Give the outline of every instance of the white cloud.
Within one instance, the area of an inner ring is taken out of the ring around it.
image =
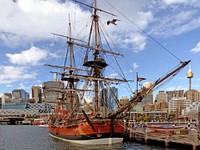
[[[144,50],[146,43],[146,37],[141,34],[137,33],[131,33],[125,37],[123,41],[123,42],[127,47],[130,46],[131,46],[131,50],[132,48],[134,52],[139,52],[143,50]]]
[[[80,33],[90,20],[84,19],[91,15],[86,9],[83,9],[71,1],[67,1],[61,2],[57,0],[50,0],[46,1],[38,0],[19,0],[15,1],[0,0],[0,10],[5,10],[0,13],[1,22],[0,23],[0,42],[1,42],[7,45],[14,46],[27,42],[37,41],[52,38],[51,32],[59,32],[65,34],[67,30],[68,13],[72,21],[73,29],[73,34],[75,30],[79,34],[85,34],[85,31]],[[150,23],[154,21],[155,25],[150,33],[154,35],[163,36],[178,35],[200,27],[200,22],[198,17],[193,18],[195,11],[183,11],[177,14],[166,16],[159,17],[155,20],[154,16],[160,13],[160,9],[156,9],[158,4],[154,1],[148,1],[144,0],[136,1],[129,0],[123,1],[110,0],[109,2],[105,1],[98,1],[98,7],[115,14],[121,21],[117,23],[117,26],[110,25],[105,28],[113,33],[114,40],[113,41],[127,48],[133,49],[133,51],[138,52],[143,51],[147,43],[147,38],[141,33],[140,29],[144,30],[148,29]],[[165,0],[161,3],[167,5],[182,4],[195,6],[200,4],[199,0]],[[101,19],[105,26],[105,22],[114,18],[114,17],[106,14],[105,13]],[[161,5],[160,1],[157,2]]]
[[[113,77],[119,76],[118,75],[118,73],[113,73],[108,76]]]
[[[33,79],[35,78],[37,74],[36,73],[32,71],[30,74],[29,70],[30,71],[29,69],[31,68],[24,67],[20,67],[6,66],[0,66],[0,71],[1,69],[0,76],[0,84],[10,84],[14,82],[20,81],[26,79]]]
[[[7,88],[12,87],[14,86],[10,84],[7,84],[6,87],[9,87]]]
[[[36,47],[31,47],[30,49],[20,52],[22,53],[14,54],[9,54],[9,53],[5,55],[9,58],[9,61],[14,64],[23,65],[28,65],[26,64],[33,65],[37,65],[39,61],[47,57],[48,53],[48,51],[43,49],[40,49]]]
[[[139,67],[140,66],[136,63],[133,63],[134,70],[135,69]]]
[[[195,6],[200,6],[200,1],[198,0],[163,0],[163,2],[167,5],[180,4],[190,5]]]
[[[114,13],[121,21],[117,22],[117,26],[114,26],[110,25],[107,27],[111,32],[114,39],[113,41],[119,45],[120,42],[122,47],[123,47],[132,49],[134,52],[138,52],[143,51],[147,43],[145,35],[141,33],[141,29],[143,30],[147,28],[149,24],[153,19],[153,15],[151,11],[147,11],[146,9],[146,5],[143,5],[147,2],[142,0],[140,1],[133,1],[129,0],[125,1],[122,1],[118,0],[116,3],[116,0],[112,0],[106,3],[109,3],[111,7],[106,7],[106,5],[102,6],[104,9]],[[102,19],[107,20],[111,20],[110,17],[105,19],[105,17]],[[114,11],[116,10],[112,8],[116,8],[117,12]]]
[[[134,71],[131,69],[130,68],[129,73],[132,73]]]
[[[200,42],[198,42],[196,46],[189,51],[195,53],[196,53],[200,52]]]
[[[183,11],[172,13],[170,13],[166,16],[162,16],[162,19],[158,18],[157,19],[155,23],[155,25],[149,33],[157,36],[167,37],[168,36],[181,35],[179,34],[185,33],[192,30],[197,28],[200,27],[200,17],[197,17],[196,14],[198,12],[191,10],[189,11]]]
[[[25,46],[27,42],[30,42],[30,39],[25,38],[24,36],[20,36],[12,33],[1,33],[0,31],[0,42],[5,45],[9,47],[14,48],[21,45]]]
[[[38,0],[17,0],[16,2],[12,1],[2,0],[0,3],[0,9],[4,11],[0,15],[1,20],[0,25],[0,41],[9,46],[14,45],[10,43],[19,44],[26,43],[24,42],[37,41],[52,38],[52,36],[50,33],[54,32],[58,33],[59,32],[65,34],[67,30],[68,13],[72,21],[73,30],[80,34],[84,34],[87,32],[79,32],[87,25],[90,20],[90,16],[91,14],[85,9],[80,8],[78,5],[70,1],[66,1],[62,3],[57,0],[50,0],[46,1]],[[116,13],[120,20],[123,16],[123,15],[134,19],[132,19],[140,28],[145,29],[149,23],[152,19],[153,15],[150,11],[143,10],[145,7],[144,3],[136,1],[122,1],[118,0],[118,2],[114,1],[109,1],[112,6],[110,6],[101,1],[97,2],[99,7],[111,12]],[[111,26],[107,29],[111,31],[115,30],[115,36],[119,39],[115,42],[124,40],[124,36],[117,36],[119,34],[123,35],[124,33],[128,34],[124,42],[127,46],[131,45],[137,52],[143,50],[146,44],[146,38],[139,33],[137,27],[130,23],[130,20],[122,19],[123,23],[119,23],[117,30]],[[102,19],[103,23],[110,19],[111,15],[103,15]],[[117,8],[118,11],[113,10],[113,7]],[[16,41],[18,42],[13,42],[13,40]],[[123,4],[123,8],[121,7]],[[88,20],[84,18],[88,18]]]
[[[24,83],[20,83],[18,89],[24,89],[25,87]]]
[[[0,10],[4,10],[0,13],[1,22],[0,23],[0,30],[1,34],[10,34],[14,36],[15,35],[21,37],[26,37],[32,39],[38,40],[45,39],[52,37],[51,33],[58,30],[59,29],[64,28],[61,26],[67,25],[68,16],[71,12],[71,18],[84,18],[89,15],[88,14],[88,13],[81,10],[78,5],[76,5],[70,1],[66,1],[65,3],[58,2],[57,0],[50,0],[46,1],[42,0],[18,0],[15,2],[11,0],[9,1],[5,0],[1,0],[0,3]],[[75,24],[81,28],[82,24]],[[76,11],[76,13],[73,12]],[[65,30],[66,32],[66,27]]]
[[[187,3],[189,1],[187,0],[163,0],[163,2],[169,5],[171,4],[180,3]],[[191,1],[192,0],[190,0],[190,1]]]

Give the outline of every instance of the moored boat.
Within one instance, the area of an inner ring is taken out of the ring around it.
[[[185,127],[183,126],[168,126],[154,125],[148,125],[147,128],[152,129],[164,129],[162,130],[171,129],[182,129]]]
[[[147,125],[146,130],[148,132],[160,134],[167,134],[169,135],[176,134],[176,132],[181,132],[179,131],[186,128],[183,126],[174,126],[176,125],[170,126],[156,125]]]
[[[37,126],[42,127],[46,128],[50,126],[47,124],[40,124]]]
[[[47,120],[42,119],[40,118],[36,118],[38,119],[34,119],[32,122],[32,125],[40,125],[47,124]]]

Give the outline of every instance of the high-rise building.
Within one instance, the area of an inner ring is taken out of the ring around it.
[[[40,86],[32,86],[32,98],[34,99],[35,103],[41,103],[42,101],[42,90]]]
[[[175,90],[173,91],[166,91],[167,102],[169,102],[172,98],[176,97],[174,98],[184,97],[184,90]]]
[[[157,103],[160,103],[164,101],[166,102],[167,99],[165,91],[159,91],[156,97]]]
[[[108,95],[107,93],[108,97],[108,108],[109,110],[113,110],[117,107],[116,100],[118,100],[118,89],[115,87],[108,87]]]
[[[63,90],[64,86],[64,83],[60,81],[47,81],[49,82],[44,82],[42,85],[44,96],[44,101],[47,103],[58,103],[58,98],[61,97],[62,97],[61,92],[58,92],[58,90]],[[57,89],[57,91],[55,90],[53,89]]]
[[[182,111],[191,104],[191,101],[187,99],[185,98],[187,97],[174,97],[169,101],[168,110],[169,114],[176,114],[177,116],[177,117],[182,114]]]
[[[10,103],[12,100],[12,94],[10,93],[3,93],[2,98],[2,105],[4,105],[6,103]]]
[[[200,100],[200,92],[196,90],[191,90],[193,89],[186,91],[185,93],[185,97],[190,100],[192,101],[190,102],[195,102]]]
[[[17,102],[27,101],[29,98],[29,92],[28,94],[25,90],[21,89],[14,89],[12,92],[12,101]]]
[[[123,106],[124,105],[128,103],[129,102],[129,98],[127,96],[123,96],[122,98],[121,96],[120,102]]]
[[[154,91],[153,91],[147,95],[143,100],[142,98],[142,102],[139,103],[143,106],[142,107],[148,104],[153,104],[154,96],[153,98]],[[150,88],[153,84],[152,82],[145,82],[143,86],[146,88]]]
[[[111,110],[113,110],[117,107],[116,100],[118,100],[118,89],[115,87],[107,87],[109,88],[105,88],[101,90],[101,94],[100,98],[101,96],[100,100],[101,98],[100,105],[103,107],[108,108],[109,112]]]
[[[108,89],[107,88],[103,88],[101,91],[100,98],[100,106],[104,108],[108,108]]]

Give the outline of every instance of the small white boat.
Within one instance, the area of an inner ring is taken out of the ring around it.
[[[49,127],[48,124],[39,124],[41,125],[37,125],[40,127]]]

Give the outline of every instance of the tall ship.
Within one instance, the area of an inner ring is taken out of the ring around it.
[[[113,144],[122,142],[125,134],[125,124],[124,120],[131,108],[148,95],[158,85],[174,75],[188,64],[191,61],[180,62],[179,66],[170,72],[165,76],[155,81],[150,87],[139,90],[132,96],[128,103],[122,106],[113,89],[110,93],[113,97],[117,107],[114,109],[109,109],[109,101],[106,95],[106,88],[109,88],[112,83],[118,83],[123,82],[127,83],[131,81],[124,77],[120,79],[107,77],[105,75],[106,68],[110,65],[106,61],[106,57],[112,56],[115,58],[118,56],[122,56],[122,54],[109,50],[103,48],[108,40],[103,40],[99,21],[100,21],[99,11],[112,15],[113,14],[97,7],[97,1],[93,0],[93,6],[80,2],[76,2],[92,10],[90,29],[88,35],[88,41],[83,41],[75,37],[72,37],[71,24],[69,22],[69,35],[54,34],[66,38],[67,42],[67,51],[63,66],[48,64],[48,66],[61,69],[62,71],[57,73],[61,76],[60,82],[64,83],[62,88],[44,88],[44,91],[49,91],[47,92],[55,91],[59,93],[58,98],[58,104],[55,108],[49,119],[48,126],[49,124],[49,133],[52,137],[79,144]],[[74,48],[78,48],[78,47],[85,50],[83,62],[81,67],[76,66],[75,62],[76,56],[82,55],[79,53],[74,53]],[[85,97],[89,95],[91,98],[91,102],[87,101]],[[107,24],[116,22],[116,18],[113,22],[107,22]]]

